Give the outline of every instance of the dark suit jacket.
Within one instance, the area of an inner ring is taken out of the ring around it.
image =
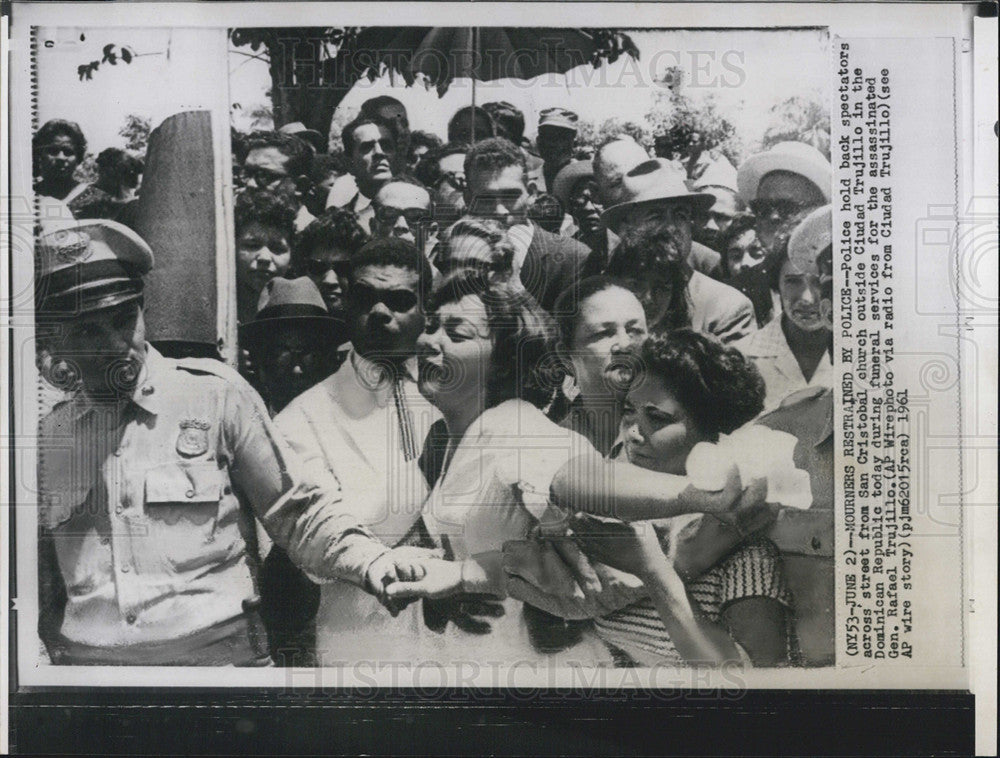
[[[580,281],[584,263],[590,253],[590,249],[576,240],[555,235],[532,223],[533,235],[520,271],[521,282],[545,310],[551,311],[557,298],[561,292]]]

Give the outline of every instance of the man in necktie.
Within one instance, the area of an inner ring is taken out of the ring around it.
[[[291,402],[274,420],[292,447],[318,475],[337,478],[345,506],[388,547],[400,544],[417,525],[429,488],[419,468],[419,448],[440,413],[418,393],[416,382],[416,339],[424,330],[423,305],[430,292],[433,272],[425,256],[413,245],[394,236],[370,241],[352,257],[346,275],[345,304],[351,348],[347,359],[338,371]],[[322,663],[421,659],[423,627],[419,603],[394,614],[346,581],[323,585],[317,621],[317,660]]]

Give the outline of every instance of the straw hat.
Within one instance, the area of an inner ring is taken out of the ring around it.
[[[776,144],[767,151],[753,155],[740,166],[737,175],[737,183],[739,194],[748,203],[756,198],[759,185],[762,179],[768,174],[775,171],[784,171],[800,175],[814,184],[820,191],[826,200],[830,202],[831,196],[832,168],[830,162],[813,146],[801,142],[789,141]]]

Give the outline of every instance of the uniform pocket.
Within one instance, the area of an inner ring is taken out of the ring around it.
[[[187,571],[217,562],[225,558],[229,547],[216,539],[225,476],[215,462],[191,463],[172,462],[151,468],[146,472],[144,494],[144,514],[154,546],[175,571]]]

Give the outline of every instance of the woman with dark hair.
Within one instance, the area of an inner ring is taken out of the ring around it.
[[[36,194],[41,197],[51,197],[67,205],[76,219],[98,218],[113,218],[117,209],[110,195],[88,183],[77,181],[75,173],[85,157],[87,145],[86,140],[77,123],[61,119],[52,119],[44,124],[35,134],[32,141],[34,174],[37,178],[34,187]]]
[[[118,148],[107,148],[99,154],[96,161],[99,175],[98,180],[94,186],[108,194],[116,203],[123,204],[131,200],[135,197],[143,171],[143,161]]]
[[[467,216],[460,219],[443,232],[433,255],[432,262],[441,273],[446,275],[457,271],[470,269],[503,281],[509,280],[513,275],[514,248],[508,237],[506,230],[496,219],[479,218]]]
[[[672,559],[681,531],[702,520],[701,516],[667,519],[662,537],[652,522],[621,523],[576,516],[572,526],[586,553],[592,558],[642,578],[651,597],[596,621],[597,634],[641,664],[718,664],[743,660],[766,666],[787,664],[794,656],[794,640],[791,631],[792,599],[784,578],[777,548],[763,537],[751,537],[701,576],[685,583],[676,572]],[[774,432],[739,430],[759,414],[764,401],[764,384],[757,369],[736,350],[687,328],[647,339],[640,352],[643,372],[628,392],[622,424],[625,455],[633,465],[677,476],[686,472],[693,482],[713,478],[724,469],[723,461],[736,459],[742,470],[773,452],[745,448],[770,445]],[[795,471],[790,459],[764,466],[770,483],[771,471]]]
[[[432,298],[426,332],[418,341],[420,392],[440,410],[447,430],[441,447],[430,451],[433,489],[423,509],[423,520],[430,534],[449,552],[451,560],[427,560],[420,580],[392,585],[385,592],[392,600],[416,597],[444,598],[461,592],[506,597],[510,579],[504,570],[502,548],[508,540],[523,540],[534,530],[558,529],[565,524],[564,512],[555,504],[564,503],[606,513],[644,514],[653,511],[665,516],[696,512],[728,513],[743,491],[734,467],[722,489],[712,493],[692,488],[684,477],[668,476],[605,460],[583,437],[550,421],[542,411],[552,398],[562,372],[554,352],[554,328],[550,318],[524,289],[505,283],[492,283],[476,271],[464,270],[447,278]],[[443,635],[446,654],[476,656],[470,660],[519,660],[538,649],[516,601],[508,597],[503,603],[505,611],[489,635],[477,636],[450,627]],[[564,537],[556,542],[570,564],[579,567],[582,557]],[[593,644],[590,653],[601,661],[607,655]],[[583,571],[598,583],[589,564]]]

